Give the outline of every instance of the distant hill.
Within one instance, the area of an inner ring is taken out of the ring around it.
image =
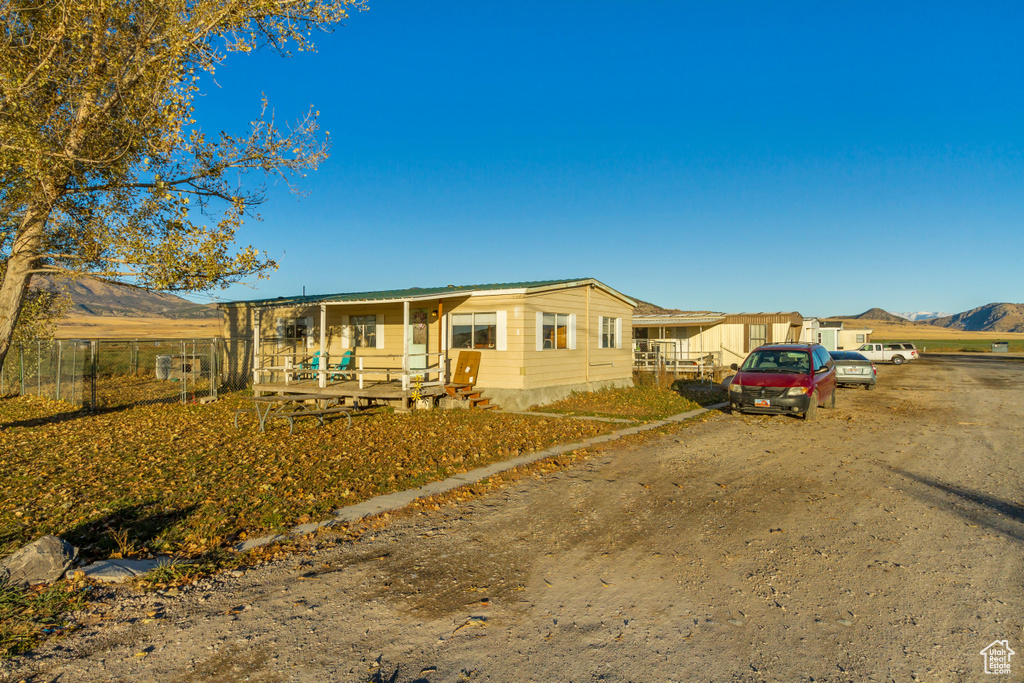
[[[212,305],[197,304],[174,295],[121,285],[110,284],[89,278],[67,279],[57,279],[34,275],[30,287],[52,291],[64,290],[73,302],[68,314],[113,317],[153,317],[177,319],[195,319],[218,318],[221,313]]]
[[[665,308],[652,303],[641,300],[635,297],[629,297],[638,304],[633,314],[637,316],[662,315],[673,315],[711,313],[710,311],[685,311],[678,309]]]
[[[960,313],[932,320],[924,321],[928,324],[936,326],[969,331],[1024,332],[1024,304],[1004,303],[992,303]]]
[[[638,304],[634,311],[634,315],[643,316],[643,315],[676,314],[683,312],[676,309],[667,309],[652,303],[644,301],[634,297],[630,297]]]
[[[888,312],[878,307],[874,307],[858,315],[850,316],[841,316],[848,319],[871,320],[898,323],[906,323],[907,319],[897,315]]]

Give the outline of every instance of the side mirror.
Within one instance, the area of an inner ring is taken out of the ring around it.
[[[739,369],[738,364],[734,363],[730,365],[731,370],[736,371]]]

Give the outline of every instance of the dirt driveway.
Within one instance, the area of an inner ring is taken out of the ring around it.
[[[814,423],[786,417],[720,416],[666,436],[614,446],[572,470],[527,480],[474,502],[396,521],[370,539],[247,572],[242,578],[206,583],[176,598],[150,597],[134,605],[139,617],[157,610],[164,617],[85,630],[5,669],[11,681],[36,671],[35,681],[233,681],[749,681],[985,680],[981,650],[998,638],[1017,651],[1011,681],[1024,674],[1022,563],[1024,556],[1024,359],[934,355],[903,367],[881,366],[878,390],[844,389],[834,410],[820,410]]]

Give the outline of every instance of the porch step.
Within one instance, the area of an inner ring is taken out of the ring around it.
[[[453,383],[445,386],[445,391],[448,396],[469,402],[471,409],[494,409],[499,407],[490,403],[490,399],[482,396],[482,392],[476,389],[470,384],[459,384]]]
[[[489,403],[489,399],[478,395],[469,399],[471,409],[480,409],[487,410],[496,409],[498,406]]]

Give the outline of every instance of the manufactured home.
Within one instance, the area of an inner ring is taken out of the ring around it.
[[[649,369],[654,365],[681,372],[691,371],[700,373],[742,362],[749,351],[764,343],[799,341],[805,321],[799,313],[748,313],[734,314],[678,311],[673,313],[656,313],[633,316],[633,325],[636,369]]]
[[[862,344],[870,341],[874,329],[863,327],[848,328],[842,320],[823,320],[820,324],[816,341],[831,351],[856,349]]]
[[[573,391],[632,385],[632,316],[634,301],[593,278],[579,279],[436,287],[276,298],[220,304],[225,314],[225,337],[251,336],[254,344],[253,385],[256,393],[307,392],[366,401],[398,402],[407,407],[411,399],[442,397],[456,374],[501,408],[520,409],[561,399]],[[464,360],[475,362],[458,368],[461,352]]]

